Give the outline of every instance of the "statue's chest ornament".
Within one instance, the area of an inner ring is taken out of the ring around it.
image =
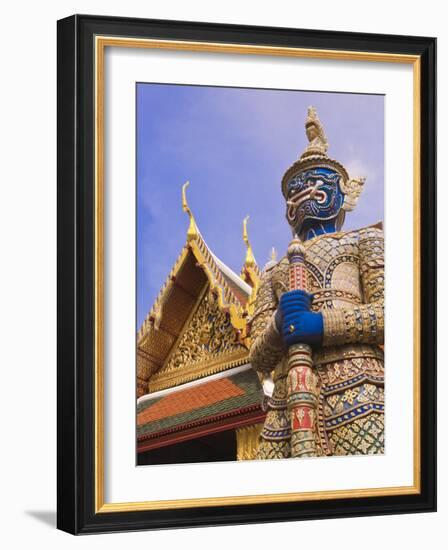
[[[328,264],[319,262],[315,263],[306,259],[306,266],[308,271],[309,283],[309,287],[311,292],[321,289],[340,288],[351,289],[356,288],[359,277],[358,258],[354,255],[342,255],[334,258]]]
[[[334,277],[336,269],[344,271],[348,275],[352,275],[355,270],[357,276],[358,274],[358,257],[353,255],[341,255],[332,260],[325,271],[325,276],[324,287],[330,287],[334,281]]]

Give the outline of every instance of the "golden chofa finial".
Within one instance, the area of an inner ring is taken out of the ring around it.
[[[250,216],[246,216],[243,221],[243,241],[245,242],[247,250],[246,252],[246,256],[244,265],[248,267],[252,267],[256,265],[256,263],[252,248],[249,241],[247,229],[247,222]]]
[[[274,262],[277,262],[277,252],[275,248],[276,247],[272,247],[270,255],[270,260]]]
[[[309,144],[303,153],[302,157],[313,155],[325,155],[328,149],[328,142],[322,125],[318,116],[317,111],[313,106],[308,107],[307,117],[305,123],[305,129]]]
[[[198,236],[198,231],[194,217],[188,205],[186,195],[186,189],[189,185],[189,181],[186,181],[182,187],[182,205],[183,211],[187,213],[189,217],[190,221],[189,227],[187,233],[187,242],[196,239]]]

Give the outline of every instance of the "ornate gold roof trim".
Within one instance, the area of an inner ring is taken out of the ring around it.
[[[241,341],[248,345],[246,340],[247,336],[247,305],[250,301],[253,291],[252,285],[249,284],[235,273],[223,262],[212,253],[202,236],[198,228],[191,210],[188,205],[186,196],[186,192],[189,182],[187,182],[183,185],[182,192],[182,200],[183,208],[188,214],[190,218],[190,225],[187,234],[187,246],[193,253],[199,265],[204,271],[209,281],[211,291],[215,293],[218,299],[219,306],[224,310],[229,313],[232,326],[238,331]],[[226,278],[229,279],[237,286],[244,298],[243,303],[232,288]],[[251,274],[254,280],[259,280],[258,271],[254,257],[254,266]]]
[[[234,276],[231,280],[239,279],[239,287],[247,299],[246,303],[242,303],[231,288],[223,275],[223,270],[219,266],[215,257],[207,246],[200,233],[198,238],[188,244],[189,248],[193,253],[199,265],[204,271],[210,283],[210,290],[216,294],[220,308],[229,313],[232,326],[237,330],[242,342],[246,336],[247,331],[246,310],[246,305],[250,298],[251,293],[250,286],[232,272]]]
[[[184,247],[181,252],[169,274],[161,288],[157,297],[153,305],[142,324],[137,334],[137,345],[140,346],[148,333],[154,325],[155,330],[159,328],[162,312],[163,305],[168,297],[171,289],[174,283],[175,277],[185,260],[188,254],[188,248]]]
[[[243,240],[247,248],[245,261],[242,268],[241,276],[252,288],[248,302],[245,309],[246,316],[250,316],[253,314],[255,301],[259,286],[261,277],[261,272],[256,262],[251,245],[249,240],[247,228],[247,223],[250,216],[246,216],[243,221]],[[247,344],[250,344],[247,335],[247,328],[246,329],[246,333],[244,339]]]
[[[150,378],[148,392],[151,393],[179,385],[230,369],[236,367],[246,364],[248,360],[248,351],[242,348],[241,352],[230,354],[225,354],[218,356],[212,361],[208,360],[203,362],[169,372],[161,372],[160,375],[156,374]]]
[[[188,205],[186,197],[186,188],[190,182],[186,182],[182,188],[182,204],[184,211],[188,213],[190,222],[187,232],[187,241],[163,285],[152,307],[139,330],[137,336],[137,344],[140,345],[153,326],[155,330],[159,329],[164,304],[168,298],[177,276],[189,252],[193,253],[199,266],[203,269],[209,281],[211,290],[217,295],[220,307],[230,313],[232,324],[238,329],[242,328],[239,318],[242,304],[224,277],[223,272],[238,286],[244,296],[249,297],[251,289],[247,283],[239,277],[210,251],[198,229],[193,215]]]

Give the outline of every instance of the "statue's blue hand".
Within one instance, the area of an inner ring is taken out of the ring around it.
[[[278,308],[276,313],[275,320],[277,328],[281,333],[283,321],[285,316],[295,311],[309,311],[313,297],[312,295],[303,290],[295,290],[284,293],[281,297]]]
[[[285,293],[281,296],[279,306],[276,315],[276,324],[287,347],[299,343],[303,343],[315,346],[321,345],[323,336],[323,319],[322,314],[310,311],[313,295],[301,290],[296,290]]]

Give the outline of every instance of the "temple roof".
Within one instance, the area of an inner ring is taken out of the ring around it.
[[[180,438],[184,440],[197,437],[202,434],[221,431],[250,424],[263,419],[265,414],[261,409],[261,403],[263,399],[263,391],[257,375],[248,364],[204,380],[169,390],[158,392],[152,397],[149,395],[139,399],[137,411],[137,435],[141,451],[176,442]]]
[[[199,232],[194,240],[186,243],[161,289],[150,311],[142,324],[137,336],[137,343],[140,344],[154,324],[158,325],[162,311],[171,295],[174,286],[179,283],[179,276],[185,265],[188,256],[192,255],[197,264],[203,271],[213,291],[217,293],[221,307],[230,313],[232,304],[236,306],[244,306],[247,302],[252,291],[252,287],[247,283],[212,253]]]
[[[238,340],[243,346],[248,347],[246,321],[256,288],[259,270],[255,262],[248,266],[245,277],[239,276],[214,254],[207,245],[199,230],[186,201],[185,184],[182,191],[183,207],[190,219],[186,242],[171,271],[165,281],[152,307],[137,334],[137,368],[138,388],[137,392],[139,396],[147,392],[147,380],[160,370],[168,358],[199,300],[206,288],[216,296],[220,309],[227,314]],[[239,365],[245,354],[240,353]],[[213,373],[213,368],[207,374]]]

